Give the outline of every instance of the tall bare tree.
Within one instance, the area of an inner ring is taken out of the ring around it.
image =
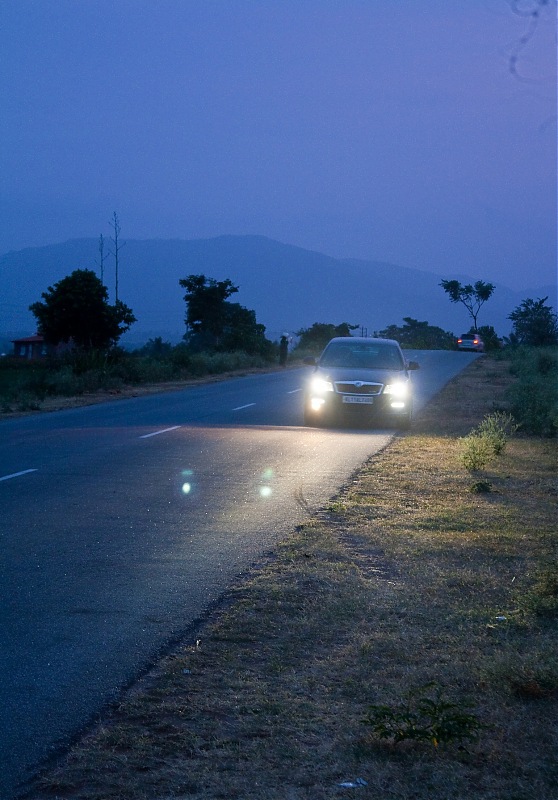
[[[106,258],[104,250],[105,242],[103,235],[101,234],[99,238],[98,247],[99,252],[100,256],[100,259],[98,263],[100,268],[100,281],[104,286],[104,262]]]
[[[118,289],[119,267],[119,251],[125,245],[119,244],[119,237],[121,228],[116,211],[114,211],[112,220],[110,223],[114,233],[113,237],[111,239],[114,248],[111,252],[115,259],[115,301],[118,302]]]

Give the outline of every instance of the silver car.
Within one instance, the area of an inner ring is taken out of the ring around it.
[[[306,359],[305,363],[313,365],[314,369],[307,382],[304,393],[304,420],[307,425],[319,425],[338,421],[370,424],[379,421],[401,428],[408,428],[412,418],[413,401],[412,384],[409,371],[420,367],[415,361],[407,362],[397,341],[377,338],[339,337],[331,340],[318,359]]]
[[[459,350],[478,352],[484,352],[484,343],[478,334],[474,332],[463,334],[457,340],[457,346]]]

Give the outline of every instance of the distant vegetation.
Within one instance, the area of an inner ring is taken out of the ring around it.
[[[186,293],[185,333],[183,342],[175,346],[157,336],[136,351],[128,352],[117,346],[119,338],[135,320],[132,310],[120,301],[110,306],[106,288],[92,271],[77,270],[42,294],[43,299],[30,307],[46,340],[52,346],[64,341],[72,346],[64,352],[34,362],[7,356],[0,358],[0,412],[19,410],[36,410],[47,397],[80,395],[101,390],[119,392],[125,386],[183,381],[206,376],[269,366],[279,362],[279,344],[266,339],[265,327],[257,322],[255,312],[228,300],[238,289],[230,280],[220,281],[194,274],[178,281]],[[504,346],[490,324],[478,329],[488,351],[495,350],[498,358],[510,359],[512,373],[518,377],[509,394],[510,411],[522,430],[553,437],[558,431],[558,319],[544,298],[536,301],[527,299],[508,316],[515,328]],[[374,335],[398,340],[403,347],[419,349],[455,349],[455,334],[425,322],[404,316],[402,325],[391,325]],[[360,326],[344,322],[339,324],[315,322],[311,327],[297,331],[298,343],[289,356],[289,362],[300,362],[307,355],[317,356],[332,337],[351,336]],[[477,282],[473,287],[442,281],[453,302],[473,303],[470,312],[476,325],[478,309],[492,293],[493,285]]]
[[[456,348],[456,338],[453,333],[444,331],[438,327],[429,325],[429,323],[416,320],[410,317],[404,317],[404,326],[390,325],[379,333],[380,336],[397,340],[403,347],[418,349],[445,349],[450,350]]]
[[[354,325],[344,322],[338,325],[327,323],[320,323],[316,322],[311,327],[299,330],[295,334],[300,338],[294,352],[295,357],[302,358],[306,356],[316,356],[324,349],[326,345],[332,338],[339,337],[347,337],[352,335],[352,331],[357,330],[358,325]]]

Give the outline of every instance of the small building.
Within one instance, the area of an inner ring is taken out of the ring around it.
[[[19,358],[32,360],[45,357],[49,354],[51,350],[45,341],[43,336],[39,334],[14,340],[11,341],[14,346],[14,357]]]

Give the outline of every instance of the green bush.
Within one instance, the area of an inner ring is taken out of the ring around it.
[[[512,415],[507,413],[499,412],[495,412],[486,416],[476,428],[477,435],[484,437],[489,440],[495,456],[501,454],[505,448],[508,438],[516,432],[518,427]]]
[[[501,454],[505,448],[508,438],[515,433],[518,427],[514,419],[509,413],[495,412],[485,416],[481,423],[460,441],[460,456],[463,466],[469,471],[474,472],[482,469],[496,456]]]
[[[465,469],[471,472],[476,472],[483,469],[494,457],[494,451],[492,445],[487,437],[480,436],[472,432],[460,440],[460,459]]]
[[[558,432],[558,347],[520,347],[506,349],[512,359],[511,372],[518,378],[508,391],[507,396],[513,415],[525,432],[543,436],[556,436]]]

